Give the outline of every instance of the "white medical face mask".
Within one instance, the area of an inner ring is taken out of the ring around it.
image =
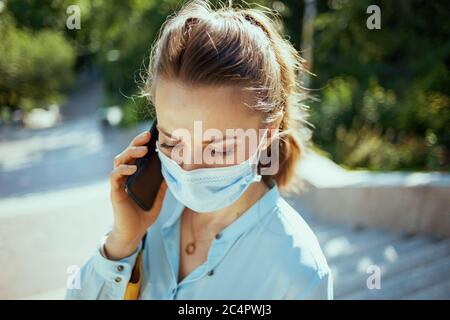
[[[163,153],[160,149],[158,141],[156,145],[161,164],[162,173],[169,188],[177,200],[187,207],[199,213],[217,211],[230,205],[240,198],[240,197],[253,182],[259,182],[261,178],[257,171],[257,167],[261,153],[260,146],[267,132],[267,130],[255,153],[242,163],[226,167],[202,168],[189,171],[185,170],[175,161]]]

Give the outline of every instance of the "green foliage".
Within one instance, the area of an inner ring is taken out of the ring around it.
[[[124,116],[119,126],[125,127],[129,127],[135,124],[140,121],[148,121],[154,118],[155,116],[154,108],[148,104],[147,98],[140,96],[142,97],[135,97],[131,99],[126,100],[122,105],[122,109],[124,113]]]
[[[71,79],[75,55],[74,50],[59,32],[48,30],[33,32],[22,30],[16,27],[12,18],[4,12],[0,17],[0,108],[4,114],[8,110],[19,108],[27,110],[60,100],[60,91]]]
[[[316,146],[324,150],[337,162],[352,168],[367,168],[377,170],[413,169],[432,170],[448,170],[450,166],[450,80],[448,68],[450,61],[450,22],[448,15],[450,4],[445,0],[426,1],[422,0],[401,1],[379,0],[317,0],[317,14],[314,21],[313,72],[318,75],[312,78],[310,86],[319,100],[311,103],[310,120],[315,126],[313,140]],[[8,0],[0,15],[0,117],[10,108],[30,108],[57,99],[72,73],[89,66],[100,66],[107,91],[107,105],[120,105],[124,112],[122,125],[126,126],[151,117],[151,109],[143,98],[137,98],[141,76],[146,71],[150,48],[163,22],[183,4],[181,0],[132,0],[128,1],[88,0]],[[261,0],[253,2],[278,10],[284,19],[283,33],[300,50],[305,0]],[[79,5],[81,9],[81,30],[68,30],[65,25],[68,5]],[[374,4],[381,8],[381,30],[370,30],[366,27],[367,7]],[[235,5],[245,5],[245,1],[235,0]],[[227,1],[211,0],[213,4]]]
[[[379,170],[407,169],[448,170],[450,166],[450,96],[449,92],[450,82],[448,67],[450,56],[450,24],[447,16],[450,8],[447,1],[364,1],[330,1],[328,6],[321,2],[315,24],[314,72],[318,75],[313,82],[313,88],[321,88],[321,100],[312,106],[312,121],[316,127],[314,138],[316,144],[331,153],[334,160],[350,167],[362,167]],[[369,30],[366,26],[366,8],[373,3],[379,5],[382,19],[381,30]]]

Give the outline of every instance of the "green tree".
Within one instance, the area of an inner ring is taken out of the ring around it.
[[[450,7],[448,1],[370,1],[319,1],[319,13],[315,22],[314,72],[318,75],[314,78],[313,87],[321,89],[321,100],[312,106],[312,122],[317,126],[313,137],[316,144],[330,152],[334,160],[352,167],[362,167],[380,170],[403,169],[448,169],[450,162],[450,113],[449,96],[450,80],[448,69],[450,58],[450,26],[448,15]],[[366,26],[366,8],[373,3],[381,8],[381,30],[369,30]]]
[[[15,109],[21,108],[26,110],[61,100],[60,90],[71,80],[75,54],[71,46],[59,32],[48,30],[34,32],[20,29],[16,27],[14,19],[5,12],[0,15],[0,103],[1,113],[6,114]]]

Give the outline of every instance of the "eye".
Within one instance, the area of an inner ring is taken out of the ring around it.
[[[175,147],[175,145],[169,145],[163,142],[163,143],[158,144],[161,145],[159,146],[165,149],[171,149]]]
[[[211,148],[210,152],[211,152],[212,155],[219,155],[226,156],[232,154],[234,151],[233,147],[226,150],[219,148]]]
[[[217,154],[226,155],[232,152],[232,150],[212,150],[213,155],[214,154]]]

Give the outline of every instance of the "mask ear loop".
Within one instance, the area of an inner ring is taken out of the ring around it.
[[[267,128],[261,139],[259,142],[256,153],[255,154],[253,157],[251,165],[256,167],[257,173],[260,177],[261,176],[259,172],[259,163],[262,151],[261,148],[261,146],[267,137],[267,133],[270,131]]]
[[[281,136],[280,131],[279,129],[275,128],[267,128],[265,133],[263,137],[266,139],[268,139],[267,134],[268,136],[269,130],[271,134],[270,140],[271,140],[266,152],[269,152],[270,150],[270,154],[269,157],[272,157],[273,155],[272,145],[276,139],[280,139]],[[258,161],[258,166],[259,164],[260,159],[262,151],[262,150],[259,150]],[[262,168],[258,167],[258,171],[260,171],[260,169]],[[257,173],[260,174],[260,172]]]
[[[269,131],[269,129],[266,129],[265,132],[262,137],[260,142],[259,143],[257,152],[258,154],[258,159],[259,159],[262,152],[261,147],[265,142],[267,138],[267,135]],[[259,163],[259,160],[258,161]]]

